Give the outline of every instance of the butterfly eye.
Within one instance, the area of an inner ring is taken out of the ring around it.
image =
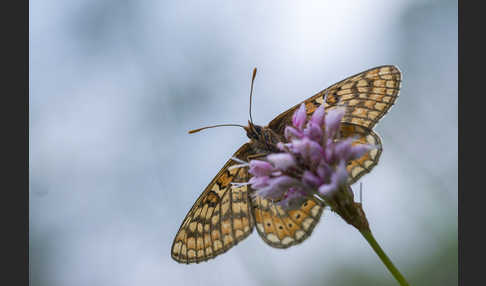
[[[261,134],[262,128],[258,126],[254,125],[255,130],[258,135],[260,135]]]

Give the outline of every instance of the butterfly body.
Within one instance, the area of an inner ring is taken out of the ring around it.
[[[246,167],[238,167],[239,162],[231,158],[209,184],[186,215],[174,239],[171,250],[171,257],[179,263],[197,263],[211,259],[225,252],[248,236],[256,228],[258,233],[265,243],[276,248],[287,248],[300,243],[311,235],[322,214],[324,206],[312,200],[305,201],[300,208],[293,210],[285,210],[275,203],[257,196],[252,196],[253,191],[248,184],[240,184],[248,182],[250,176]],[[401,72],[394,66],[387,65],[373,68],[347,78],[325,89],[281,114],[264,127],[255,125],[250,121],[245,130],[250,141],[242,146],[234,153],[233,157],[248,162],[252,156],[278,152],[277,143],[284,142],[284,132],[285,126],[291,125],[292,115],[301,103],[305,103],[308,117],[322,104],[326,111],[335,108],[342,108],[346,111],[341,123],[341,138],[352,137],[355,143],[376,145],[376,149],[371,150],[361,157],[350,162],[347,166],[349,177],[348,184],[351,185],[377,165],[382,150],[380,137],[371,128],[388,112],[398,96],[401,80]]]

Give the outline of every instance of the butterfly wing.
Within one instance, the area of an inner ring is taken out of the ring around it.
[[[310,236],[315,226],[318,222],[325,206],[318,204],[312,200],[305,201],[297,210],[284,210],[276,204],[259,196],[252,196],[251,200],[253,217],[254,217],[257,230],[262,239],[269,245],[276,248],[287,248],[303,241]]]
[[[348,162],[347,169],[349,175],[348,184],[351,185],[354,183],[364,175],[370,172],[373,167],[377,165],[382,152],[382,144],[379,135],[373,131],[358,125],[347,123],[342,123],[340,131],[340,136],[344,138],[352,137],[353,139],[352,144],[368,144],[375,147],[367,152],[359,158]]]
[[[248,194],[249,190],[247,185],[237,186],[230,184],[234,182],[247,182],[249,178],[247,168],[229,168],[238,163],[230,159],[215,177],[197,200],[186,216],[174,240],[171,251],[172,258],[181,263],[191,263],[205,261],[225,252],[245,238],[252,232],[254,224],[251,215],[250,203]],[[247,156],[253,153],[250,145],[246,142],[233,156],[247,161]]]
[[[374,126],[388,111],[394,103],[398,95],[401,82],[401,73],[397,67],[390,65],[386,65],[373,68],[347,78],[325,89],[308,99],[296,105],[278,116],[269,123],[268,127],[283,135],[284,128],[291,123],[291,119],[294,112],[302,103],[306,104],[307,111],[308,115],[313,113],[320,105],[324,104],[326,111],[339,107],[345,109],[345,114],[342,120],[345,123],[351,123],[371,130]]]

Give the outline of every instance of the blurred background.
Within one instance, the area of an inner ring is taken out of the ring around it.
[[[395,281],[360,234],[333,213],[326,211],[310,238],[300,245],[284,250],[271,248],[262,241],[256,232],[228,252],[208,262],[195,265],[178,264],[170,258],[171,243],[185,215],[205,187],[236,149],[248,139],[240,128],[218,128],[188,136],[187,130],[213,124],[247,122],[251,69],[258,66],[252,115],[256,124],[264,125],[281,112],[334,83],[371,67],[386,64],[398,65],[403,74],[402,90],[396,105],[375,129],[382,136],[384,149],[379,165],[363,179],[363,204],[375,237],[412,285],[458,285],[457,225],[457,139],[457,76],[457,1],[398,0],[352,1],[198,1],[30,0],[30,263],[31,285],[365,285],[395,285]]]

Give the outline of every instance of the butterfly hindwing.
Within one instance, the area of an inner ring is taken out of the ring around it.
[[[230,183],[241,183],[249,181],[247,168],[229,168],[238,163],[230,159],[215,177],[197,200],[186,216],[174,240],[171,251],[172,258],[181,263],[191,263],[205,261],[225,252],[240,241],[247,237],[252,231],[254,226],[251,211],[248,193],[249,185],[235,186]],[[251,152],[250,144],[246,143],[232,156],[245,160]]]
[[[269,245],[276,248],[287,248],[303,241],[310,236],[316,224],[318,223],[324,208],[325,207],[312,200],[308,200],[302,204],[300,208],[293,210],[285,210],[275,203],[258,196],[251,196],[252,211],[258,233],[265,242]]]
[[[361,126],[348,123],[341,123],[340,136],[343,138],[351,137],[353,140],[352,144],[368,144],[374,147],[359,158],[348,162],[347,169],[349,175],[348,184],[351,185],[354,183],[364,175],[370,172],[373,167],[377,165],[382,151],[381,137],[372,130],[370,130]]]

